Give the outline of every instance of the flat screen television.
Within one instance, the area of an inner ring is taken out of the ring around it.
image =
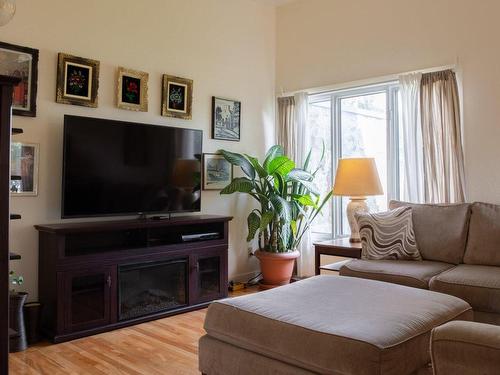
[[[199,211],[201,203],[201,174],[202,130],[197,130],[66,115],[64,119],[62,208],[61,218],[110,216],[147,214],[155,214]]]

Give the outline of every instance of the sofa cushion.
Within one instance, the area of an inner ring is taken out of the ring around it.
[[[456,296],[466,301],[476,310],[484,312],[496,313],[500,313],[500,268],[491,266],[467,265],[462,264],[456,267],[434,277],[430,283],[430,289],[436,291]]]
[[[470,307],[466,302],[448,295],[376,281],[345,277],[322,275],[259,293],[215,302],[211,304],[206,315],[205,326],[208,335],[223,342],[321,374],[394,375],[410,374],[430,362],[428,347],[431,329],[448,321],[456,319],[470,320],[473,316]]]
[[[423,259],[458,264],[462,262],[466,244],[470,213],[470,204],[417,204],[395,201],[390,201],[390,210],[402,206],[408,206],[412,207],[413,221],[416,241]]]
[[[410,207],[401,207],[390,211],[375,213],[367,213],[363,212],[357,213],[355,215],[359,229],[362,246],[362,258],[380,260],[384,259],[389,260],[422,260],[415,239],[413,227],[412,215]]]
[[[424,289],[428,289],[431,278],[446,270],[455,266],[447,263],[428,261],[380,260],[354,260],[345,264],[340,270],[340,275],[383,281],[413,287]]]
[[[478,202],[471,204],[471,215],[469,229],[469,233],[466,250],[463,263],[470,264],[500,266],[500,205],[496,205]]]

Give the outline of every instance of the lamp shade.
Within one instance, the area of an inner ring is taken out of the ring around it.
[[[375,195],[382,195],[383,191],[378,174],[374,158],[347,158],[345,159],[340,159],[338,165],[333,191],[333,195],[357,197],[361,197]]]

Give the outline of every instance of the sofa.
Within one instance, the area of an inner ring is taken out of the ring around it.
[[[471,375],[494,375],[500,373],[500,327],[479,323],[460,321],[452,321],[433,329],[431,336],[431,354],[433,370],[434,375],[446,375],[450,374]]]
[[[347,263],[340,270],[340,275],[377,280],[439,292],[459,297],[469,303],[474,311],[474,321],[479,322],[500,325],[500,206],[481,202],[458,204],[414,204],[397,201],[390,201],[390,209],[405,206],[411,206],[416,241],[423,259],[422,261],[384,260],[373,260],[357,259]]]

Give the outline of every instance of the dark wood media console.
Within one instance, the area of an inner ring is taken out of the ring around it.
[[[202,215],[196,216],[176,217],[164,220],[153,219],[36,225],[39,235],[39,300],[43,304],[42,317],[42,331],[56,343],[204,307],[214,300],[227,296],[228,275],[227,270],[228,238],[228,227],[231,217]],[[181,238],[186,235],[195,235],[203,233],[213,233],[209,238],[188,242]]]

